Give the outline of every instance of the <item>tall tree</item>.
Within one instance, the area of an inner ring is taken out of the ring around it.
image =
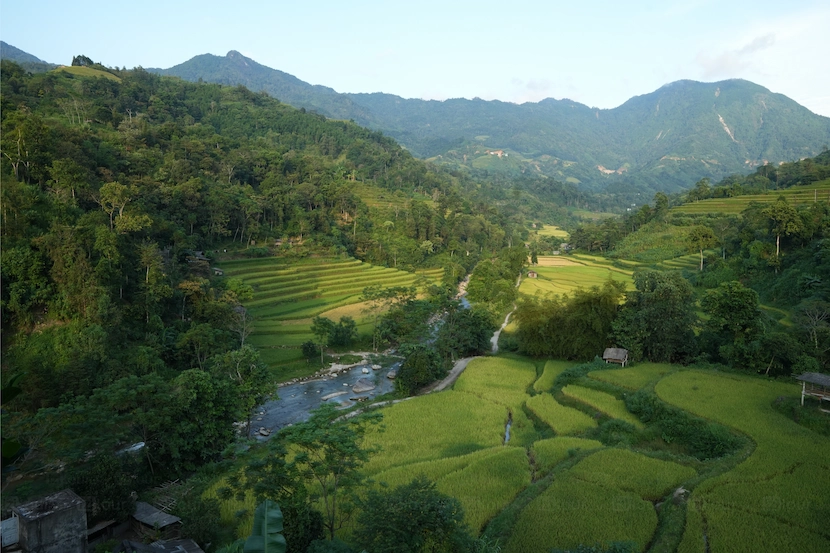
[[[775,203],[763,210],[762,213],[768,220],[770,230],[776,237],[776,260],[778,259],[780,250],[780,240],[781,236],[790,236],[801,231],[803,225],[800,216],[794,207],[790,205],[782,194]]]
[[[697,322],[692,285],[678,273],[647,270],[638,272],[634,274],[635,291],[627,293],[627,301],[613,325],[613,332],[616,343],[628,349],[633,359],[645,358],[658,362],[675,362],[688,360],[696,351],[696,341],[694,331]]]
[[[703,253],[704,249],[710,248],[714,245],[716,240],[713,232],[709,227],[702,225],[698,225],[692,228],[688,236],[688,239],[693,248],[699,251],[700,259],[699,271],[703,271],[704,258]]]
[[[361,470],[374,450],[364,447],[364,439],[369,427],[378,424],[382,418],[382,414],[377,412],[360,415],[344,421],[337,421],[340,414],[332,404],[326,404],[314,411],[308,421],[290,427],[284,431],[285,441],[297,450],[292,465],[303,479],[313,486],[323,510],[324,524],[331,540],[351,515],[355,500],[354,493],[360,486],[365,478]]]
[[[463,510],[458,500],[436,490],[435,485],[423,476],[419,476],[409,483],[384,492],[371,490],[363,502],[355,537],[360,546],[375,553],[451,553],[473,551],[473,541],[464,520]]]

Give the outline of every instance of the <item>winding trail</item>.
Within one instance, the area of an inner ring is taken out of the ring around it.
[[[423,389],[419,395],[423,395],[434,392],[441,391],[451,386],[465,369],[470,361],[477,358],[477,356],[459,359],[445,378]],[[514,302],[513,308],[506,316],[500,328],[496,330],[490,341],[492,345],[492,354],[498,353],[498,341],[501,333],[507,325],[511,316],[515,311],[517,307]],[[521,275],[519,275],[516,284],[517,289],[521,283]],[[466,292],[466,285],[464,293],[460,293],[458,297],[463,296]]]

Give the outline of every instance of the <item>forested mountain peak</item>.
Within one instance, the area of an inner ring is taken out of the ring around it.
[[[777,164],[816,155],[830,140],[830,120],[809,111],[792,100],[749,81],[734,79],[710,83],[682,80],[667,84],[652,93],[635,96],[614,109],[597,109],[569,99],[549,99],[521,104],[458,98],[443,101],[411,99],[384,93],[342,94],[326,86],[311,85],[290,74],[264,66],[232,49],[226,56],[204,54],[169,69],[149,69],[156,73],[228,85],[242,85],[255,92],[263,91],[295,107],[313,110],[329,118],[351,120],[392,137],[417,157],[428,158],[451,169],[484,179],[551,178],[577,186],[585,191],[602,192],[622,206],[653,196],[655,191],[673,192],[689,188],[703,176],[716,181],[732,174],[745,174],[766,163]],[[493,158],[490,151],[503,151],[509,155]]]
[[[638,96],[613,109],[596,109],[569,99],[549,99],[517,105],[506,101],[456,98],[442,101],[411,99],[384,93],[339,94],[328,87],[313,86],[287,74],[265,67],[235,52],[227,58],[196,58],[162,73],[188,79],[243,84],[255,90],[263,90],[295,106],[316,110],[329,117],[351,119],[392,136],[415,155],[477,175],[548,176],[596,191],[612,191],[628,200],[639,194],[649,197],[657,190],[675,191],[692,186],[700,177],[719,179],[733,173],[745,173],[764,163],[779,163],[817,154],[830,139],[830,119],[816,115],[786,97],[746,80],[734,79],[711,83],[683,80],[670,83],[653,92]],[[487,150],[508,150],[512,157],[495,162]]]

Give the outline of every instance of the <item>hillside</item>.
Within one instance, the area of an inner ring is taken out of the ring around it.
[[[46,62],[33,55],[26,52],[4,42],[0,40],[0,59],[10,60],[19,64],[28,71],[33,72],[43,72],[56,68],[56,64]]]
[[[600,110],[569,100],[547,99],[537,103],[513,104],[508,102],[459,99],[436,101],[406,99],[390,94],[338,94],[330,88],[310,85],[288,74],[271,69],[232,51],[226,57],[202,55],[169,69],[153,71],[194,81],[199,79],[226,84],[243,84],[254,90],[263,90],[290,104],[315,110],[329,117],[349,119],[391,135],[415,155],[472,172],[503,173],[511,176],[538,174],[577,184],[586,189],[651,196],[655,190],[674,191],[689,187],[702,177],[718,180],[732,173],[746,173],[767,162],[791,161],[819,153],[830,140],[830,119],[814,114],[787,97],[745,80],[731,80],[714,83],[679,81],[630,100],[615,109]],[[508,153],[492,161],[492,151]]]

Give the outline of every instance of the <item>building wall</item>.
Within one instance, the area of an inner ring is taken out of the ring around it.
[[[41,514],[36,511],[29,511],[26,516],[20,516],[19,545],[26,553],[87,553],[87,528],[85,502],[76,496],[77,500],[66,503],[57,508],[49,510]]]

